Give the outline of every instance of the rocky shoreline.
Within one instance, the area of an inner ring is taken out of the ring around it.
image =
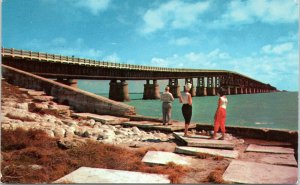
[[[136,145],[140,142],[150,140],[163,141],[167,141],[173,138],[172,134],[166,134],[159,131],[143,131],[136,127],[126,128],[119,125],[107,125],[93,119],[84,118],[80,118],[73,116],[74,110],[70,107],[66,105],[57,104],[52,96],[46,96],[43,92],[20,88],[15,88],[3,80],[2,83],[8,91],[12,93],[3,94],[1,102],[2,129],[11,129],[13,130],[20,127],[26,130],[33,129],[39,129],[44,131],[51,137],[56,137],[61,139],[62,143],[69,143],[76,138],[76,140],[83,139],[81,140],[89,139],[100,142],[105,143],[130,146]],[[19,94],[19,99],[14,95],[12,94]]]

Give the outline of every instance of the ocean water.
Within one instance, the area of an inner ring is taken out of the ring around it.
[[[241,95],[227,95],[228,101],[229,101],[227,111],[226,125],[252,127],[269,128],[273,128],[294,130],[298,130],[298,92],[278,92],[274,93],[247,94]],[[193,105],[192,122],[199,124],[213,124],[214,114],[217,106],[218,96],[208,96],[206,97],[193,97]],[[143,93],[138,93],[134,94],[130,94],[131,101],[124,103],[135,107],[138,114],[155,117],[162,117],[161,104],[160,100],[142,100]],[[181,111],[182,104],[179,103],[178,99],[174,99],[172,111],[172,119],[184,121]],[[107,94],[101,94],[103,95],[107,97]]]

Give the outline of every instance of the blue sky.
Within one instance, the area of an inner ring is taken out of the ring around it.
[[[3,47],[52,53],[57,54],[123,63],[168,67],[231,70],[249,76],[265,83],[269,83],[281,90],[298,91],[299,57],[298,39],[299,5],[298,0],[251,0],[247,1],[233,0],[211,0],[205,1],[197,0],[50,0],[2,0],[2,43]]]

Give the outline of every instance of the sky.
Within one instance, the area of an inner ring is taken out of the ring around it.
[[[216,69],[233,71],[248,76],[264,83],[268,83],[280,90],[298,91],[299,81],[299,46],[298,41],[299,29],[299,0],[169,0],[2,0],[2,47],[51,53],[105,61],[152,66],[201,69]]]

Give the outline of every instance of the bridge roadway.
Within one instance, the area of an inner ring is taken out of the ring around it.
[[[20,50],[16,50],[12,48],[2,48],[2,63],[6,65],[20,69],[38,75],[48,78],[53,78],[62,83],[77,87],[77,79],[110,80],[109,98],[118,101],[129,101],[129,92],[126,80],[145,80],[144,91],[143,99],[157,99],[161,96],[157,80],[169,80],[170,91],[176,98],[180,92],[179,79],[185,79],[186,84],[188,82],[192,84],[191,92],[192,96],[214,96],[220,87],[224,88],[228,94],[241,94],[260,93],[273,92],[277,91],[275,87],[256,80],[244,75],[235,72],[224,70],[190,69],[170,68],[147,66],[126,64],[116,63],[71,57],[45,53]],[[196,84],[194,82],[196,78]]]

